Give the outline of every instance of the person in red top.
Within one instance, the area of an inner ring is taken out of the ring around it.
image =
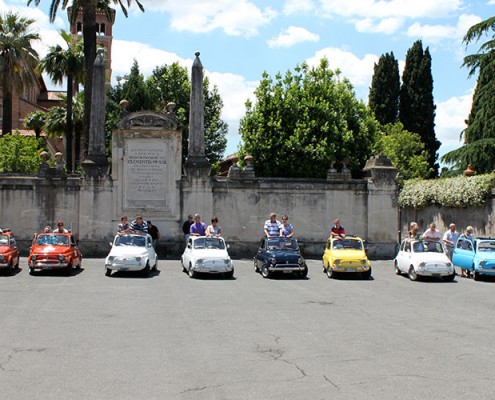
[[[331,227],[330,234],[331,237],[335,237],[339,239],[339,240],[343,240],[345,236],[345,231],[344,227],[340,224],[340,220],[338,219],[337,218],[334,222],[334,225]]]

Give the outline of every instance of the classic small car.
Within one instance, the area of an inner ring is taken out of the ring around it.
[[[181,257],[181,263],[183,271],[188,273],[190,278],[194,278],[200,273],[222,274],[227,278],[233,278],[234,274],[234,265],[228,253],[228,247],[222,237],[189,236],[186,247]]]
[[[263,278],[270,278],[272,274],[278,272],[295,274],[301,278],[306,278],[308,273],[308,268],[304,259],[301,255],[299,246],[297,240],[293,238],[280,237],[272,238],[264,238],[260,241],[259,248],[254,258],[254,267],[256,272],[260,272]]]
[[[12,275],[15,271],[15,270],[19,268],[19,251],[14,236],[10,230],[3,230],[0,234],[0,270],[6,270]]]
[[[397,255],[394,261],[395,272],[398,276],[406,273],[412,281],[417,280],[419,276],[425,276],[440,277],[447,281],[452,281],[455,277],[455,271],[454,266],[446,254],[443,246],[441,242],[417,240],[413,239],[405,239],[401,244]]]
[[[332,237],[328,239],[323,256],[323,269],[329,278],[335,278],[340,274],[359,274],[364,279],[368,279],[371,277],[372,269],[366,254],[364,244],[361,238],[352,235],[348,235],[343,238]]]
[[[452,260],[454,265],[468,270],[473,276],[474,280],[478,280],[481,275],[495,276],[495,239],[489,238],[477,238],[472,242],[468,239],[460,237],[457,242],[453,253]]]
[[[143,276],[148,276],[151,270],[156,271],[158,266],[157,263],[158,260],[157,255],[152,245],[152,237],[148,234],[117,234],[114,238],[113,243],[110,243],[111,249],[105,260],[105,275],[110,276],[113,270],[120,271],[142,271]]]
[[[70,233],[39,233],[33,240],[28,259],[29,272],[32,274],[37,270],[64,270],[67,275],[71,274],[73,268],[80,269],[82,265],[82,255],[78,247],[74,236]]]

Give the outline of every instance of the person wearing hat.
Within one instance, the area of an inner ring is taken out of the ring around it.
[[[52,232],[56,233],[68,233],[68,230],[64,228],[64,221],[60,220],[57,224],[57,228]]]
[[[449,225],[449,230],[446,231],[443,236],[443,241],[445,245],[449,259],[452,260],[452,256],[457,240],[459,237],[459,235],[456,230],[456,226],[454,222]]]

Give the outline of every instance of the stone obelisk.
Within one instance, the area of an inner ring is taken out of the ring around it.
[[[87,173],[94,176],[96,174],[100,175],[105,173],[109,165],[105,150],[105,121],[106,99],[105,92],[106,88],[105,77],[105,70],[104,49],[98,49],[98,53],[95,60],[93,71],[93,86],[92,91],[91,114],[89,138],[88,151],[87,159],[83,163]]]
[[[210,164],[205,155],[204,120],[204,108],[203,85],[203,67],[199,57],[201,53],[197,52],[195,54],[196,57],[192,66],[190,103],[189,126],[189,137],[188,156],[185,165],[186,170],[190,170],[195,169],[197,175],[208,175],[210,170]]]

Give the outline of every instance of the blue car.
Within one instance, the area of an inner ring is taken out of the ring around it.
[[[277,272],[294,274],[301,278],[306,278],[308,272],[308,268],[305,261],[301,255],[297,240],[293,238],[279,237],[274,238],[263,238],[260,243],[256,256],[254,258],[254,265],[255,271],[260,273],[265,278],[270,278],[272,274]]]
[[[474,279],[478,280],[481,275],[495,276],[495,239],[487,238],[477,238],[472,241],[465,238],[459,238],[453,253],[452,260],[454,265],[467,270],[472,274]]]

